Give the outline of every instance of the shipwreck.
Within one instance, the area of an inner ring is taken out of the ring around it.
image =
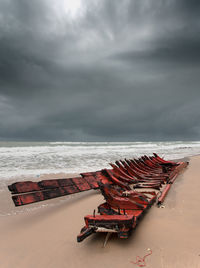
[[[11,192],[13,201],[16,207],[63,196],[77,193],[94,189],[99,189],[105,200],[105,203],[99,205],[96,212],[95,208],[93,214],[84,216],[85,224],[81,230],[77,237],[77,241],[81,242],[87,237],[95,233],[102,232],[109,234],[116,233],[119,238],[128,238],[139,222],[142,217],[149,208],[155,203],[159,206],[163,203],[168,192],[179,174],[188,164],[188,162],[183,162],[167,161],[160,157],[155,153],[151,156],[143,156],[137,159],[129,159],[120,160],[110,164],[112,169],[104,169],[94,172],[81,173],[79,177],[59,179],[43,180],[38,182],[28,181],[17,182],[7,186]]]

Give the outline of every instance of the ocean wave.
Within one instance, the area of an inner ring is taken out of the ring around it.
[[[139,157],[144,154],[150,155],[155,151],[166,159],[178,159],[189,156],[195,155],[200,153],[200,141],[188,142],[181,141],[171,142],[90,142],[59,142],[46,142],[42,143],[24,142],[18,143],[0,142],[0,181],[17,176],[27,177],[29,175],[37,177],[42,174],[55,173],[77,173],[89,171],[93,171],[109,167],[108,163],[113,162],[119,159]]]

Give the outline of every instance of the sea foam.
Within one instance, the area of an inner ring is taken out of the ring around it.
[[[187,142],[178,141],[174,142],[96,142],[33,142],[0,142],[0,180],[8,179],[13,177],[26,176],[30,175],[34,176],[38,176],[42,174],[53,173],[77,173],[89,171],[95,171],[100,169],[109,167],[109,162],[113,162],[119,159],[139,157],[144,154],[150,155],[155,152],[167,159],[178,159],[189,156],[195,155],[200,153],[200,142]]]

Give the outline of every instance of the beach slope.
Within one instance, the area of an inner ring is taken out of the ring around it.
[[[38,205],[33,204],[17,210],[16,215],[14,204],[13,206],[10,194],[7,190],[0,197],[0,205],[3,211],[5,212],[3,206],[11,207],[12,213],[7,214],[5,213],[0,217],[0,235],[1,239],[0,248],[0,267],[5,268],[19,267],[22,268],[42,268],[46,267],[51,268],[78,267],[113,267],[117,268],[126,267],[139,267],[134,263],[137,255],[142,257],[148,253],[147,248],[152,249],[152,254],[146,258],[146,267],[173,268],[186,267],[195,268],[200,267],[200,215],[199,211],[200,199],[199,188],[200,190],[200,156],[195,156],[190,159],[190,164],[179,176],[168,194],[163,208],[158,208],[154,206],[149,210],[129,239],[125,240],[119,239],[113,235],[109,240],[107,246],[103,248],[105,234],[96,234],[88,238],[82,243],[76,243],[76,237],[84,223],[83,217],[87,214],[92,214],[93,210],[104,200],[98,191],[91,191],[74,195],[75,196],[60,198],[43,202]]]

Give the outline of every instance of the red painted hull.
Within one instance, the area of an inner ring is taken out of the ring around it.
[[[127,238],[130,234],[132,230],[134,230],[144,212],[157,200],[157,204],[160,205],[164,200],[179,172],[189,164],[182,162],[177,163],[162,161],[155,156],[155,157],[148,159],[145,156],[142,160],[141,166],[147,165],[147,170],[149,169],[154,176],[142,176],[142,171],[139,176],[139,163],[136,170],[129,160],[123,161],[116,161],[116,165],[111,164],[113,171],[102,170],[102,174],[107,174],[107,179],[113,182],[111,184],[107,184],[102,180],[98,183],[101,191],[106,201],[97,208],[100,215],[87,215],[85,218],[85,225],[80,233],[77,237],[77,241],[80,242],[93,233],[100,232],[106,232],[117,233],[119,238]],[[126,179],[131,180],[133,178],[132,184],[134,188],[134,190],[127,189],[127,185],[119,175],[127,175]],[[135,188],[160,190],[156,192],[151,190],[147,191],[137,192],[135,190]],[[161,193],[158,200],[156,199],[161,189]],[[146,170],[144,173],[149,174]],[[119,177],[116,179],[116,174]],[[137,175],[135,177],[135,170]],[[163,164],[165,167],[163,170]],[[162,187],[163,183],[165,187]]]

